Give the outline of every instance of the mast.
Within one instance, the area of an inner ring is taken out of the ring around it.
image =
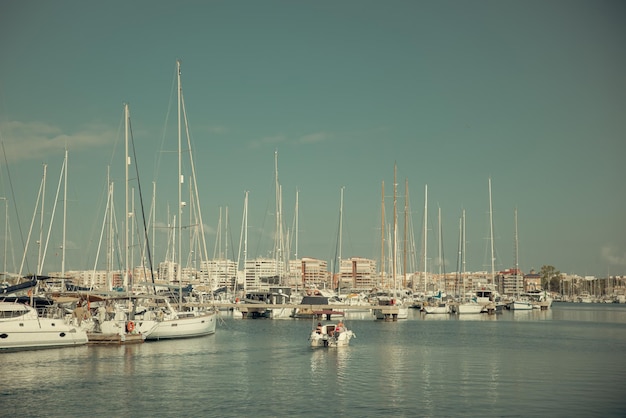
[[[490,233],[490,238],[491,260],[491,284],[495,286],[495,266],[494,243],[493,220],[492,200],[491,179],[490,177],[488,181],[489,189],[489,211]]]
[[[279,285],[282,280],[279,264],[281,259],[280,225],[281,221],[280,204],[280,190],[278,174],[278,153],[276,149],[274,154],[274,158],[275,187],[275,232],[274,247],[275,269],[276,275],[279,280]]]
[[[514,233],[514,256],[515,278],[515,295],[518,296],[519,282],[518,284],[519,276],[518,251],[518,235],[517,212],[517,207],[514,210],[514,220],[515,224]]]
[[[294,230],[295,236],[295,250],[294,257],[297,261],[298,257],[298,238],[299,230],[298,232],[299,226],[299,191],[297,188],[296,190],[295,214],[295,223],[294,221],[295,227],[295,232]]]
[[[383,288],[386,288],[387,286],[385,275],[385,252],[384,248],[385,244],[385,206],[384,202],[385,198],[384,193],[384,179],[382,182],[382,191],[381,214],[381,265],[380,269],[381,273],[381,284]]]
[[[182,305],[182,259],[181,255],[182,249],[182,209],[183,205],[182,198],[182,186],[184,181],[182,173],[182,131],[181,114],[182,110],[181,105],[182,88],[181,83],[181,73],[180,60],[177,60],[177,99],[178,135],[178,217],[178,222],[176,225],[176,230],[178,233],[178,241],[177,262],[174,263],[177,267],[176,277],[179,285],[179,304]]]
[[[65,279],[65,267],[66,245],[66,230],[67,208],[67,173],[68,155],[68,151],[66,147],[65,151],[64,170],[64,189],[63,222],[62,245],[62,251],[61,272],[63,283]],[[62,288],[65,289],[65,287]]]
[[[339,249],[338,247],[339,253],[338,258],[339,268],[341,267],[342,255],[342,240],[343,218],[343,199],[344,191],[345,187],[343,185],[340,190],[340,212],[339,233]]]
[[[129,177],[129,167],[130,163],[129,154],[129,107],[127,103],[124,104],[125,136],[125,201],[124,224],[125,237],[124,240],[124,265],[123,286],[128,289],[129,281],[128,271],[129,261],[129,228],[128,224],[129,214],[129,189],[128,185]]]
[[[244,201],[244,248],[243,252],[244,256],[244,266],[243,270],[244,274],[244,296],[246,291],[247,273],[246,264],[247,266],[247,249],[248,227],[248,218],[247,220],[248,214],[248,191],[246,191]]]
[[[396,174],[397,170],[397,166],[394,162],[394,176],[393,215],[393,236],[392,259],[393,263],[392,268],[392,273],[394,289],[394,295],[397,288],[396,273],[397,275],[397,178]]]
[[[403,255],[403,288],[407,288],[407,254],[408,232],[408,177],[405,181],[405,197],[404,220],[404,226]]]
[[[457,283],[459,283],[461,288],[461,300],[463,300],[465,293],[465,286],[464,279],[461,272],[462,254],[462,216],[459,219],[459,228],[458,243],[457,266]]]
[[[41,196],[42,203],[40,217],[40,229],[39,248],[38,263],[37,274],[40,275],[42,274],[42,252],[43,236],[44,214],[45,190],[45,188],[41,188]],[[45,163],[43,166],[43,184],[45,184],[47,172],[47,166]]]
[[[438,205],[438,261],[439,283],[441,283],[442,276],[443,258],[443,246],[442,239],[443,241],[442,232],[441,209]],[[445,289],[445,277],[443,281],[444,283],[444,291]]]
[[[424,222],[423,220],[424,226],[424,288],[426,294],[427,292],[427,241],[428,230],[427,227],[427,218],[428,196],[428,187],[426,183],[425,188],[425,193],[424,216]]]

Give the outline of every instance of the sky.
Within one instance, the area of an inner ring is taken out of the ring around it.
[[[227,246],[230,259],[239,257],[245,191],[249,191],[247,257],[270,256],[275,220],[275,154],[282,193],[282,219],[291,236],[293,254],[297,229],[297,256],[331,260],[337,253],[341,218],[341,257],[381,258],[382,201],[385,205],[385,230],[393,229],[393,202],[396,195],[399,253],[403,253],[404,222],[408,218],[415,249],[406,251],[419,271],[423,269],[424,235],[427,231],[427,270],[456,272],[459,249],[459,219],[466,210],[466,271],[490,271],[491,212],[497,270],[514,267],[516,261],[524,273],[550,264],[563,273],[602,277],[626,274],[626,165],[626,3],[618,0],[487,1],[274,1],[6,1],[0,3],[0,137],[2,144],[0,196],[5,203],[5,227],[0,226],[6,271],[34,273],[40,264],[44,271],[92,269],[103,264],[101,234],[105,213],[107,176],[114,183],[117,218],[124,219],[124,102],[129,104],[137,173],[146,212],[154,199],[157,225],[168,225],[177,206],[176,60],[181,60],[181,78],[209,256]],[[157,228],[153,245],[155,261],[165,258],[168,228]],[[46,167],[43,215],[37,200]],[[67,154],[67,189],[61,175],[66,150]],[[48,243],[45,258],[39,255],[39,238]],[[65,203],[65,259],[62,248]],[[493,197],[489,209],[489,178]]]

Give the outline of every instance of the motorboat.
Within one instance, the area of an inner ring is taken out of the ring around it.
[[[324,325],[319,321],[315,329],[313,329],[309,337],[309,343],[311,347],[324,347],[333,348],[337,347],[348,346],[350,341],[356,335],[344,325],[342,321],[337,322],[339,323],[329,323]]]

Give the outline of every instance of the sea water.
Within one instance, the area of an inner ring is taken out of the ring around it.
[[[443,417],[626,416],[626,305],[555,303],[549,311],[504,312],[496,315],[427,315],[413,310],[408,320],[393,322],[377,321],[367,314],[347,318],[346,323],[356,335],[347,348],[308,348],[306,340],[314,324],[309,320],[242,320],[222,315],[215,335],[190,339],[152,342],[126,346],[87,346],[0,354],[0,416],[7,417],[162,417],[341,417]]]

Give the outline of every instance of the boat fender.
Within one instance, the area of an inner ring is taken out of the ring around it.
[[[133,321],[129,321],[126,326],[127,332],[131,333],[132,332],[135,330],[135,325]]]

